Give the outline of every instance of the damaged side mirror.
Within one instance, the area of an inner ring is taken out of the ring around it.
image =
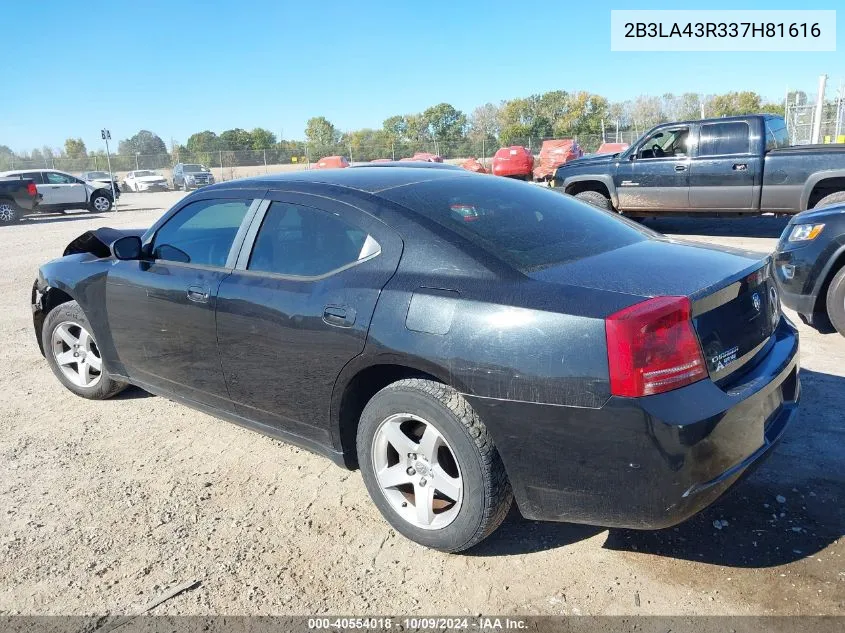
[[[137,236],[125,236],[112,243],[111,248],[112,255],[119,260],[137,260],[142,258],[142,244],[141,239]]]

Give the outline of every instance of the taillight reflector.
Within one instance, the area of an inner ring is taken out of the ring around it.
[[[652,298],[615,313],[605,319],[611,393],[618,396],[637,397],[665,392],[700,380],[708,376],[703,355],[691,321],[691,304],[687,297],[669,296]]]
[[[29,195],[35,197],[37,194],[37,189],[36,185],[32,182],[29,182],[27,186],[27,190]]]

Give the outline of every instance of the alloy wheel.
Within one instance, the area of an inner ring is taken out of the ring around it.
[[[95,209],[100,212],[105,212],[110,208],[111,204],[109,200],[104,196],[97,196],[93,201],[93,205]]]
[[[412,414],[402,413],[390,416],[381,423],[373,438],[372,452],[375,477],[382,492],[393,509],[405,520],[420,529],[433,530],[444,528],[454,521],[461,509],[464,491],[463,480],[454,452],[441,432],[429,422]]]
[[[15,211],[11,204],[3,201],[0,205],[0,222],[11,222],[15,217]]]
[[[96,385],[102,377],[102,361],[99,350],[93,338],[87,330],[79,324],[71,321],[63,321],[53,331],[51,339],[53,357],[65,377],[75,385],[88,388]]]

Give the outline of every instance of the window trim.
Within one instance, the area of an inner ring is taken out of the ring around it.
[[[272,203],[289,204],[312,210],[318,213],[331,214],[331,212],[315,206],[287,200],[277,197],[273,198],[269,197],[263,201],[267,204],[254,216],[239,253],[234,268],[238,273],[253,276],[269,277],[277,279],[294,281],[311,282],[322,280],[376,258],[382,254],[382,246],[378,239],[368,230],[354,223],[346,222],[362,230],[366,230],[368,237],[375,241],[378,247],[374,253],[322,274],[313,276],[295,275],[266,271],[250,270],[247,267],[252,254],[256,239],[265,217]]]
[[[692,124],[667,123],[656,127],[649,131],[631,155],[635,157],[635,162],[645,161],[648,163],[655,161],[686,161],[692,158],[694,150],[692,145],[694,134],[694,128]],[[646,148],[646,144],[653,136],[659,132],[663,133],[667,131],[672,132],[676,131],[686,129],[688,134],[687,139],[688,146],[687,153],[680,155],[667,156],[647,158],[642,158],[640,154],[645,149],[651,149],[651,147]]]
[[[737,121],[732,121],[701,123],[699,126],[697,148],[697,157],[708,159],[735,156],[745,156],[754,155],[752,149],[754,142],[751,126],[748,121]],[[748,132],[748,151],[727,153],[717,153],[707,154],[702,152],[703,142],[703,132],[705,127],[717,125],[745,125]]]
[[[216,271],[233,270],[245,236],[253,218],[261,205],[267,201],[259,197],[254,197],[235,235],[223,267],[210,264],[202,264],[153,258],[152,256],[155,240],[160,230],[184,209],[197,202],[212,201],[240,200],[251,197],[247,192],[243,195],[230,197],[204,196],[188,200],[176,210],[162,218],[163,222],[159,225],[154,227],[155,229],[150,235],[143,240],[143,250],[151,262],[188,268]]]

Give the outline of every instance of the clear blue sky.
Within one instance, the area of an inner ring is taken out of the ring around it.
[[[611,53],[609,41],[610,8],[795,9],[799,5],[783,0],[732,2],[709,0],[705,5],[680,5],[676,2],[530,2],[491,0],[467,2],[437,0],[405,1],[169,0],[67,2],[59,0],[11,1],[3,5],[2,83],[7,88],[0,102],[0,143],[18,150],[61,145],[66,137],[82,137],[90,150],[102,147],[99,128],[110,126],[115,142],[145,128],[183,144],[194,131],[263,126],[288,138],[301,138],[307,118],[323,114],[342,130],[379,126],[389,115],[416,112],[444,100],[469,113],[477,105],[554,89],[594,91],[616,101],[647,94],[754,90],[771,99],[781,99],[787,86],[815,93],[818,73],[828,73],[833,90],[845,76],[845,7],[840,0],[814,0],[805,8],[837,9],[838,52],[830,53]]]

